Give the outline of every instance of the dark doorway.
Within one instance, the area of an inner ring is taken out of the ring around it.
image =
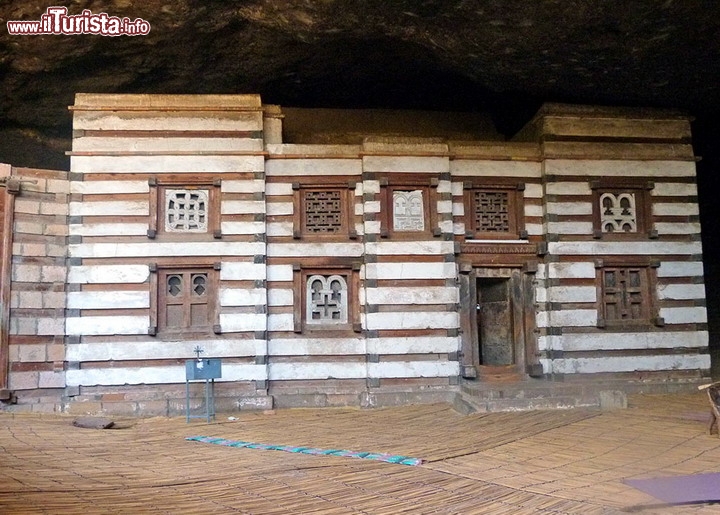
[[[479,355],[481,365],[490,366],[502,366],[515,364],[515,352],[514,331],[512,297],[510,291],[510,278],[479,278],[476,285],[477,297],[477,315]]]

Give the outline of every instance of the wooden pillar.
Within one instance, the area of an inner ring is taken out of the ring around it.
[[[2,242],[2,247],[0,251],[0,400],[9,400],[11,393],[8,388],[9,378],[9,338],[12,261],[13,227],[15,196],[19,191],[20,182],[10,178],[11,166],[0,168],[0,179],[5,187],[0,189],[0,211],[2,215],[0,222],[0,227]]]

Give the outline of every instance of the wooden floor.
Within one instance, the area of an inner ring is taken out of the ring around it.
[[[504,514],[720,513],[720,505],[668,506],[622,483],[622,478],[640,478],[720,471],[720,439],[705,434],[709,408],[705,395],[689,395],[631,397],[629,409],[609,412],[578,410],[459,415],[446,405],[418,406],[369,410],[351,409],[304,409],[235,414],[235,422],[219,414],[217,423],[180,419],[116,419],[119,429],[97,430],[72,427],[72,417],[0,413],[0,514],[46,513],[197,514],[247,513],[252,514],[423,514],[427,513]],[[303,455],[277,451],[232,448],[184,440],[197,434],[270,444],[295,445],[400,454],[428,460],[421,466],[406,466],[353,458]]]

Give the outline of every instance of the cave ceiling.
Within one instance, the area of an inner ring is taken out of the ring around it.
[[[360,0],[248,0],[244,1],[144,0],[3,1],[0,6],[3,33],[0,43],[0,163],[66,169],[71,127],[70,105],[76,92],[140,93],[260,93],[264,102],[299,107],[391,108],[490,112],[500,132],[511,135],[544,101],[679,108],[698,118],[701,132],[720,134],[712,120],[720,113],[720,3],[695,0],[644,0],[622,1],[573,0]],[[71,15],[83,10],[150,22],[149,35],[110,37],[91,35],[10,36],[6,29],[7,20],[39,20],[48,6],[67,6]]]

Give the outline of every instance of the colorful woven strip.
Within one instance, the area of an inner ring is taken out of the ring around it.
[[[389,454],[365,452],[357,452],[345,450],[331,449],[322,449],[307,447],[302,447],[264,444],[241,441],[229,440],[221,438],[204,436],[194,436],[185,438],[186,440],[221,445],[229,447],[274,450],[312,455],[338,456],[367,459],[391,463],[413,466],[422,465],[423,459]]]

